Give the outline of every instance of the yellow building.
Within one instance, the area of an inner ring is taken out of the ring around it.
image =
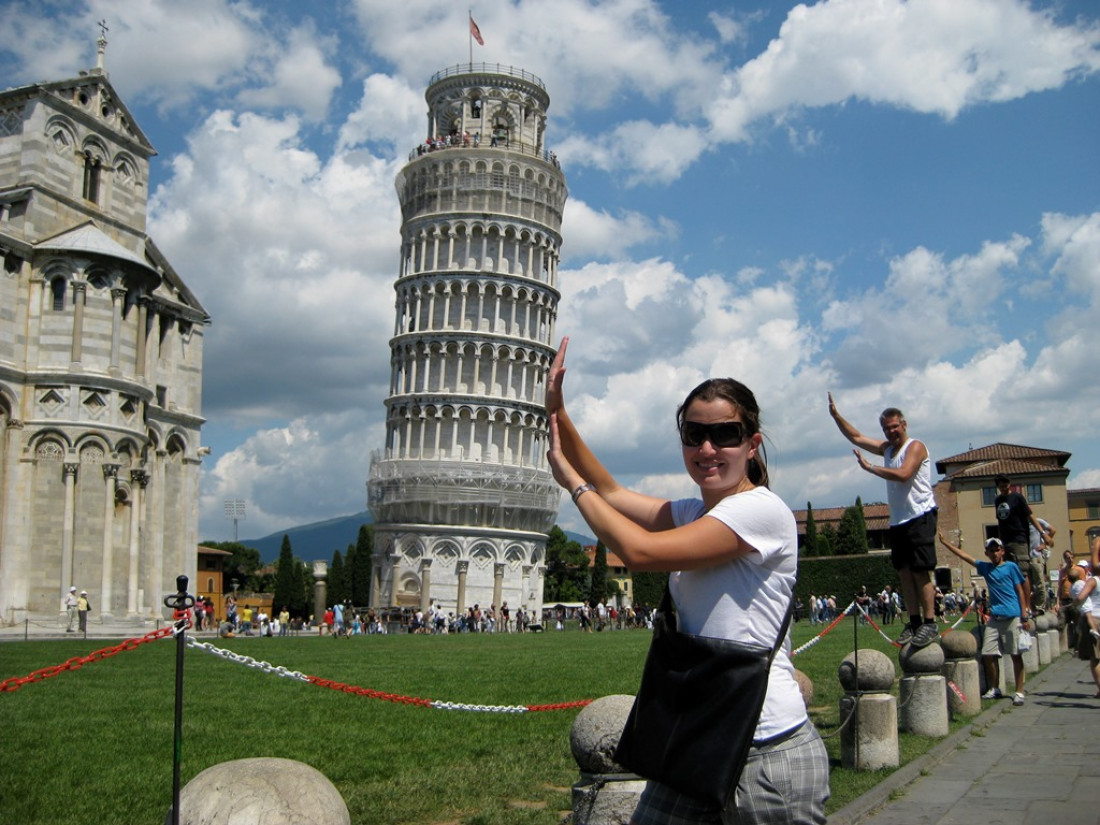
[[[944,478],[935,485],[935,494],[939,509],[939,528],[951,541],[961,547],[969,556],[982,560],[985,539],[998,536],[998,529],[994,503],[997,493],[994,483],[995,477],[1002,475],[1010,479],[1012,487],[1026,497],[1035,516],[1050,523],[1057,530],[1049,569],[1056,573],[1060,553],[1070,545],[1070,511],[1066,481],[1070,471],[1066,466],[1071,454],[1063,451],[1001,443],[996,443],[937,461],[936,469]],[[974,571],[940,546],[938,550],[940,565],[952,568],[952,581],[965,592],[969,592]]]
[[[1070,547],[1077,558],[1088,558],[1091,542],[1095,536],[1100,535],[1100,487],[1068,491],[1069,525],[1069,532],[1066,540],[1067,544],[1057,544],[1061,548]]]
[[[606,553],[607,573],[607,581],[609,585],[614,584],[618,586],[620,595],[619,606],[625,607],[633,605],[633,591],[631,574],[623,561],[609,549]],[[587,556],[590,569],[594,567],[596,551],[596,545],[591,545],[584,548]]]

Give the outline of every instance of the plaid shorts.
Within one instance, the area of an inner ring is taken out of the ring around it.
[[[829,762],[825,746],[813,724],[807,721],[791,735],[777,742],[752,747],[730,808],[725,811],[653,781],[648,782],[631,820],[634,825],[700,825],[704,823],[719,825],[748,825],[753,822],[774,825],[822,825],[826,824],[825,803],[829,796]]]

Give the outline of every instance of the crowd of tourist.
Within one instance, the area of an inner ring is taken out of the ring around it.
[[[461,133],[456,132],[443,136],[427,137],[425,141],[417,145],[415,152],[418,157],[433,152],[450,148],[480,148],[482,144],[481,132],[477,131],[473,135],[468,131]],[[535,154],[555,166],[561,168],[556,153],[549,151],[535,152],[532,147],[522,147],[518,149],[528,154]],[[507,137],[494,133],[490,135],[488,143],[490,148],[507,148],[509,144]]]

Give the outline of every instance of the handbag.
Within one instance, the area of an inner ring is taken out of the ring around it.
[[[772,660],[787,634],[793,606],[793,597],[775,645],[770,649],[759,645],[681,633],[670,594],[667,586],[653,621],[653,637],[643,670],[640,687],[615,752],[615,761],[635,774],[665,784],[679,792],[725,809],[731,800],[748,757],[765,697]]]

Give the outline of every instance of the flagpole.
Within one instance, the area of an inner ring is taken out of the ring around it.
[[[469,67],[472,72],[472,53],[473,31],[471,23],[472,23],[472,8],[468,10],[468,35],[469,57]]]

